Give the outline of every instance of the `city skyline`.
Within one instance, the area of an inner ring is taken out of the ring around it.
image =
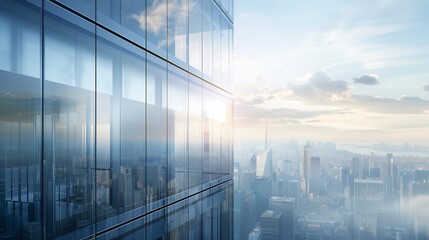
[[[239,145],[244,142],[256,141],[265,135],[265,121],[268,121],[268,133],[270,140],[277,141],[285,138],[302,140],[333,141],[343,143],[404,143],[429,145],[424,133],[429,133],[428,121],[429,117],[429,69],[429,48],[425,39],[429,38],[429,18],[426,13],[429,8],[429,4],[424,1],[401,2],[397,1],[335,1],[325,2],[311,1],[305,2],[283,1],[275,1],[269,4],[258,2],[250,4],[242,0],[235,2],[235,79],[235,143]]]

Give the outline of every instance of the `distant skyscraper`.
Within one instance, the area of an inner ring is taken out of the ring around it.
[[[429,170],[425,169],[418,169],[414,171],[414,181],[416,182],[420,182],[429,181]]]
[[[285,197],[274,196],[270,198],[269,203],[269,210],[277,211],[282,213],[281,222],[282,220],[281,230],[282,228],[282,234],[284,239],[293,239],[295,226],[295,198]]]
[[[253,170],[247,170],[243,172],[242,171],[239,182],[241,191],[242,190],[247,190],[251,189],[251,184],[253,180],[254,180],[256,176],[256,172]]]
[[[311,157],[311,164],[310,169],[311,167],[311,172],[310,179],[313,179],[318,181],[320,178],[320,172],[321,168],[320,157]]]
[[[261,155],[257,156],[256,165],[256,176],[260,177],[263,176],[267,177],[271,180],[273,180],[273,165],[272,152],[272,148],[271,148],[265,152]]]
[[[363,159],[362,160],[362,175],[359,175],[363,178],[369,178],[370,172],[369,174],[370,166],[370,160],[369,158],[365,158]]]
[[[303,156],[301,164],[300,172],[301,178],[301,192],[306,195],[308,194],[308,183],[311,172],[311,147],[309,143],[307,142],[304,147]]]
[[[310,174],[308,183],[308,187],[307,191],[310,193],[319,193],[320,191],[320,170],[321,168],[320,157],[311,157],[310,170]]]
[[[265,177],[256,177],[252,182],[251,186],[253,191],[255,195],[255,212],[256,216],[260,216],[264,211],[268,209],[269,198],[271,197],[272,193],[271,185],[271,181],[269,178]]]
[[[393,154],[388,152],[385,164],[383,164],[383,179],[385,186],[385,199],[386,203],[390,203],[389,204],[393,202],[394,195],[394,191],[393,168]]]
[[[341,187],[341,191],[343,191],[348,185],[349,187],[349,182],[350,168],[348,167],[341,167],[340,170],[340,177]]]
[[[253,191],[245,190],[240,190],[235,192],[234,193],[234,211],[236,212],[234,220],[235,224],[234,225],[234,231],[235,239],[239,240],[243,240],[247,239],[249,233],[252,229],[256,223],[255,208],[255,196]]]
[[[289,180],[288,183],[288,191],[286,195],[289,197],[294,197],[292,198],[298,199],[300,195],[300,190],[299,181],[297,180]]]
[[[428,218],[426,209],[427,200],[429,196],[429,182],[425,180],[422,182],[411,182],[409,185],[409,196],[408,203],[419,203],[417,204],[409,204],[409,209],[408,207],[407,212],[411,213],[411,218],[413,226],[413,233],[414,239],[419,240],[425,240],[429,239],[429,233]]]
[[[355,233],[359,238],[360,230],[363,229],[369,229],[374,237],[376,236],[377,212],[383,209],[384,205],[384,186],[382,180],[370,179],[355,179],[355,185],[354,206],[355,204],[354,215]]]
[[[281,217],[282,213],[276,211],[268,210],[264,212],[263,212],[260,218],[260,223],[262,234],[262,240],[279,240],[283,239],[281,228],[282,228]]]
[[[361,175],[361,170],[362,172],[361,168],[360,159],[357,157],[353,157],[352,160],[352,174],[354,178],[359,178]]]

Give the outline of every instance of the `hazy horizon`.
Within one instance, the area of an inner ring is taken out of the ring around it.
[[[290,139],[328,141],[343,143],[376,143],[429,145],[427,134],[429,130],[429,47],[426,40],[429,36],[429,17],[426,13],[429,8],[429,4],[424,1],[401,2],[397,1],[336,1],[326,2],[310,1],[306,2],[274,1],[269,4],[261,2],[250,3],[240,0],[235,2],[235,75],[234,80],[235,108],[235,143],[239,144],[265,138],[265,123],[268,122],[268,134],[271,141],[279,141],[285,138]]]

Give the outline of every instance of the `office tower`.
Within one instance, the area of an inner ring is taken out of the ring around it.
[[[381,169],[378,167],[371,167],[370,170],[369,174],[369,178],[373,179],[377,179],[381,178]]]
[[[310,174],[308,182],[308,190],[307,188],[308,193],[314,193],[318,194],[320,191],[320,185],[321,187],[320,181],[320,158],[318,157],[311,157],[310,170]]]
[[[422,182],[412,182],[408,184],[409,192],[409,196],[407,200],[407,207],[406,212],[410,213],[410,216],[412,224],[412,239],[416,239],[421,240],[429,238],[429,227],[427,221],[428,218],[426,209],[427,207],[427,199],[429,199],[429,183],[424,177],[420,176],[416,179],[423,180]]]
[[[414,172],[414,181],[416,182],[420,182],[429,181],[429,170],[425,169],[416,169]]]
[[[394,170],[393,159],[393,154],[391,153],[387,153],[386,161],[383,165],[383,172],[382,177],[385,184],[385,198],[386,204],[390,204],[393,203],[394,197],[394,178],[393,174]]]
[[[298,199],[300,195],[300,191],[299,182],[298,180],[289,180],[288,183],[288,191],[286,195],[293,198]]]
[[[391,211],[383,211],[377,213],[377,234],[376,239],[410,239],[410,234],[409,234],[411,230],[410,225],[406,216],[395,213]]]
[[[350,186],[346,186],[343,191],[344,201],[343,205],[345,210],[350,210],[351,206],[351,188]]]
[[[240,189],[244,190],[248,190],[251,189],[251,185],[253,180],[254,180],[256,176],[256,172],[253,170],[246,170],[241,174],[241,178],[239,182],[240,186]]]
[[[264,176],[269,178],[270,180],[274,180],[273,177],[273,165],[272,152],[272,148],[269,148],[267,151],[262,154],[257,156],[256,165],[256,176],[260,177]]]
[[[370,174],[370,159],[366,158],[365,158],[363,159],[362,160],[362,173],[361,177],[364,178],[369,178]]]
[[[377,233],[376,228],[377,212],[382,211],[384,206],[384,188],[383,181],[378,179],[355,179],[354,211],[354,215],[355,233],[358,239],[366,239],[358,234],[362,234],[362,229],[366,230],[367,229],[372,232],[372,236],[375,237]]]
[[[282,213],[280,212],[269,210],[267,210],[261,214],[260,219],[260,224],[262,235],[262,240],[279,240],[283,239],[281,228],[282,228],[282,217],[281,219]]]
[[[77,239],[116,238],[155,239],[160,238],[203,239],[207,236],[223,239],[232,239],[232,149],[232,101],[230,73],[232,65],[233,33],[232,0],[110,0],[106,1],[38,0],[20,0],[16,1],[0,1],[0,222],[0,239]]]
[[[282,213],[281,214],[281,223],[282,221],[281,227],[282,235],[284,239],[293,239],[294,235],[295,223],[295,198],[285,197],[274,196],[269,199],[269,210],[271,210]]]
[[[310,179],[312,179],[318,181],[320,178],[320,168],[321,170],[320,161],[320,157],[311,157],[311,172]]]
[[[341,191],[345,191],[344,190],[348,185],[349,187],[349,182],[350,168],[348,167],[341,167],[340,170],[340,177],[341,187]]]
[[[252,191],[246,190],[242,190],[234,192],[234,210],[236,213],[234,219],[235,224],[234,225],[234,231],[235,239],[247,239],[249,233],[252,229],[256,223],[255,206],[255,195]]]
[[[271,181],[269,178],[265,177],[256,177],[252,182],[252,190],[255,195],[255,214],[256,216],[260,216],[264,211],[268,209],[269,203],[269,198],[270,198],[272,194],[271,190]]]
[[[352,160],[352,171],[351,173],[354,178],[359,178],[361,175],[362,170],[361,169],[360,159],[357,157],[353,157]]]
[[[301,163],[300,171],[301,181],[301,192],[306,195],[308,194],[308,185],[309,179],[311,172],[311,147],[309,143],[307,142],[304,147],[303,155]]]

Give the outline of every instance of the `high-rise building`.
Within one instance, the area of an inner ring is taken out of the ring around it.
[[[365,158],[363,159],[362,160],[362,172],[361,177],[364,178],[369,178],[370,176],[370,160],[369,158]]]
[[[236,213],[234,216],[234,239],[247,239],[249,233],[252,229],[256,223],[255,208],[255,195],[252,191],[246,190],[241,190],[234,192],[234,210]]]
[[[340,170],[340,177],[341,187],[341,191],[343,191],[348,185],[349,187],[349,182],[350,168],[348,167],[341,167]]]
[[[260,217],[260,223],[262,235],[262,240],[279,240],[283,239],[282,230],[282,213],[277,211],[268,210],[264,212],[263,212],[261,216]]]
[[[268,209],[269,204],[269,200],[272,194],[272,190],[271,186],[272,182],[269,178],[265,177],[256,177],[252,182],[252,191],[254,192],[255,196],[255,214],[256,216],[260,216],[264,211]]]
[[[288,190],[286,195],[289,197],[295,198],[297,200],[299,198],[300,194],[299,181],[297,180],[289,180],[288,183]]]
[[[354,215],[355,233],[358,239],[366,239],[359,235],[364,230],[368,230],[372,232],[372,236],[375,237],[377,233],[376,234],[377,224],[377,212],[382,211],[384,206],[384,188],[383,181],[379,179],[355,179],[355,183],[354,206]]]
[[[270,148],[262,154],[257,156],[256,165],[256,176],[260,177],[264,176],[269,178],[270,180],[274,180],[273,177],[273,165],[272,152],[272,148]]]
[[[352,160],[352,171],[351,173],[354,178],[358,178],[362,175],[361,173],[362,171],[360,162],[360,158],[356,157],[353,157]]]
[[[282,235],[284,239],[294,239],[295,219],[296,219],[295,206],[295,198],[285,197],[274,196],[269,199],[269,210],[271,210],[282,213],[281,214],[281,223],[282,221],[281,227]]]
[[[233,154],[231,77],[233,38],[233,0],[82,0],[19,0],[15,1],[0,1],[0,222],[0,239],[55,239],[89,239],[101,237],[123,239],[157,239],[166,238],[185,239],[232,239],[232,202]]]
[[[308,194],[308,188],[309,180],[311,173],[311,147],[309,143],[307,142],[304,147],[303,155],[300,169],[301,183],[301,192],[306,195]]]
[[[386,161],[383,165],[383,172],[382,176],[385,186],[385,198],[386,204],[390,204],[393,202],[394,198],[394,174],[393,155],[392,153],[388,153],[386,159]]]
[[[321,171],[320,157],[311,157],[310,170],[310,174],[308,182],[308,190],[307,188],[308,193],[314,193],[318,194],[320,191],[321,182],[320,179],[320,169]]]

